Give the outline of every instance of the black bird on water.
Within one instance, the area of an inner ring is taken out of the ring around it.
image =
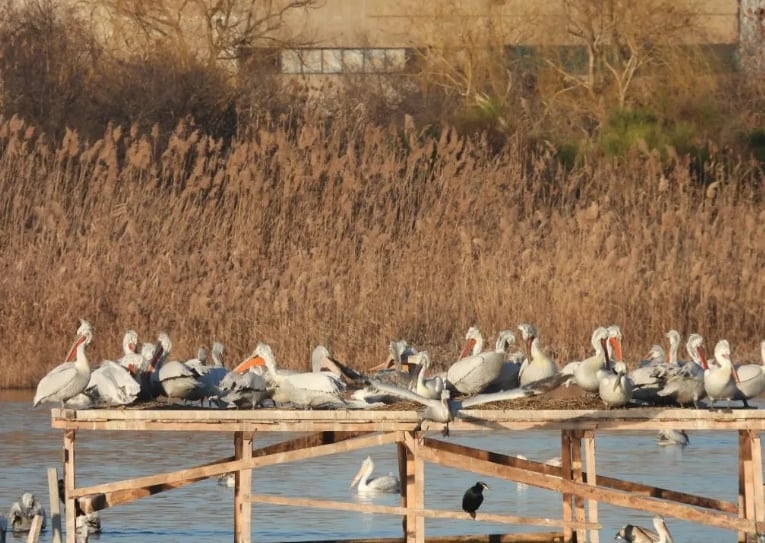
[[[483,495],[483,490],[489,488],[487,484],[479,481],[474,485],[467,489],[463,497],[462,506],[463,510],[467,512],[473,520],[476,518],[476,512],[482,503],[484,498]]]

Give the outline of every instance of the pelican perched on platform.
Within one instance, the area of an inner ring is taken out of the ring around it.
[[[122,342],[123,352],[123,356],[118,359],[117,363],[129,370],[131,374],[135,375],[147,371],[149,366],[149,359],[145,358],[141,353],[137,352],[138,344],[138,334],[135,330],[131,329],[125,332]]]
[[[91,399],[94,404],[102,406],[112,406],[129,405],[136,400],[140,392],[140,386],[129,370],[118,363],[110,360],[105,360],[100,363],[99,367],[92,371],[84,393]]]
[[[375,466],[371,456],[367,456],[362,463],[362,465],[350,484],[351,488],[357,484],[359,493],[371,492],[390,493],[398,493],[400,489],[399,479],[391,473],[387,475],[372,477]]]
[[[267,398],[269,394],[265,377],[264,378],[265,367],[257,365],[245,365],[243,369],[239,370],[235,369],[227,373],[220,382],[218,387],[221,395],[220,400],[225,404],[236,407],[249,407],[253,409]]]
[[[627,374],[627,367],[625,363],[620,361],[613,364],[613,372],[605,372],[601,373],[601,378],[598,392],[601,399],[605,404],[607,408],[616,407],[622,407],[626,405],[631,401],[633,392],[634,385],[631,378]]]
[[[739,379],[737,386],[742,396],[748,400],[756,397],[765,391],[765,354],[765,340],[761,344],[761,350],[762,364],[740,364],[735,366]]]
[[[614,539],[631,543],[675,543],[662,517],[657,515],[653,519],[654,531],[630,524],[623,526],[616,535]]]
[[[348,407],[342,396],[346,388],[344,383],[336,377],[320,372],[286,373],[277,367],[275,357],[270,346],[264,343],[259,343],[253,353],[256,356],[262,358],[268,371],[268,376],[275,387],[272,393],[272,399],[278,403],[290,403],[298,407],[306,408],[313,407]]]
[[[439,398],[444,387],[445,383],[441,376],[438,375],[427,377],[425,375],[431,364],[431,360],[426,350],[413,355],[413,360],[417,363],[417,368],[416,380],[410,385],[409,389],[426,398],[435,399]]]
[[[46,524],[46,513],[44,508],[40,502],[36,499],[33,493],[24,492],[19,501],[14,502],[11,506],[8,513],[7,521],[11,530],[15,533],[29,531],[34,517],[39,515],[42,519],[42,529],[44,529]]]
[[[715,344],[714,357],[719,367],[708,366],[705,370],[703,379],[706,393],[714,406],[715,402],[719,400],[727,400],[729,406],[731,400],[742,400],[745,406],[749,407],[747,400],[740,392],[738,388],[739,377],[732,363],[730,356],[731,352],[729,342],[723,338]]]
[[[467,355],[471,351],[474,344],[482,345],[483,340],[478,327],[472,326],[466,334],[467,344],[462,354],[462,358],[450,366],[445,375],[446,386],[462,394],[470,395],[482,392],[487,386],[498,378],[507,357],[508,337],[512,337],[512,333],[506,330],[499,333],[495,350],[482,352],[477,354]]]
[[[457,417],[462,409],[498,401],[509,401],[538,395],[548,391],[561,383],[540,383],[538,387],[531,386],[496,392],[480,394],[460,400],[452,399],[449,388],[444,388],[439,399],[426,398],[407,389],[371,380],[369,385],[383,392],[407,400],[419,403],[426,407],[420,414],[420,420],[415,430],[420,431],[423,421],[431,421],[445,424],[443,433],[446,437],[449,433],[448,424]]]
[[[598,393],[600,386],[602,372],[608,368],[608,356],[607,343],[609,339],[609,332],[607,328],[603,327],[597,327],[591,336],[591,344],[594,351],[593,355],[583,360],[568,363],[561,371],[563,373],[569,373],[573,375],[575,384],[588,393]]]
[[[45,402],[61,402],[61,404],[83,392],[88,384],[91,372],[85,349],[93,339],[93,329],[89,322],[81,319],[77,334],[77,338],[66,357],[65,362],[57,366],[41,379],[37,387],[33,402],[33,407]]]
[[[700,334],[692,333],[686,341],[686,350],[691,358],[689,362],[660,365],[656,366],[654,374],[660,382],[660,389],[657,394],[659,397],[671,400],[682,406],[692,403],[694,407],[698,407],[698,402],[706,396],[704,377],[704,368],[708,366],[705,351],[703,347],[703,338]]]
[[[524,323],[519,325],[518,328],[521,332],[522,338],[527,344],[528,356],[521,366],[519,373],[519,382],[522,387],[544,379],[548,379],[558,373],[558,368],[556,363],[545,353],[540,344],[537,329],[531,324]]]

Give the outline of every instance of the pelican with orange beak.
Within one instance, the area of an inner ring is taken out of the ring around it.
[[[76,339],[63,363],[57,366],[41,379],[38,384],[33,402],[33,407],[43,403],[60,401],[63,408],[64,402],[76,396],[84,391],[88,384],[91,371],[85,351],[86,346],[92,341],[93,329],[90,323],[85,320],[81,320]]]

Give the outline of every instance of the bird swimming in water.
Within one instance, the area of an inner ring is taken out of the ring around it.
[[[472,519],[476,519],[476,512],[482,503],[484,498],[483,494],[483,490],[489,488],[487,484],[479,481],[474,485],[467,489],[463,497],[462,504],[463,510],[469,514]]]
[[[616,535],[614,539],[618,541],[623,541],[629,543],[675,543],[665,523],[664,518],[658,515],[653,518],[654,531],[630,524],[623,526]]]
[[[661,446],[668,446],[677,445],[681,447],[686,447],[689,443],[689,436],[685,430],[664,429],[659,431],[657,438],[657,443]]]

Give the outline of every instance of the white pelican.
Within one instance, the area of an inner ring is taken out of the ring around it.
[[[671,400],[682,406],[692,403],[694,407],[698,407],[698,402],[706,396],[704,377],[704,368],[708,366],[703,345],[703,337],[693,332],[686,341],[686,348],[692,360],[681,365],[669,363],[655,367],[655,374],[660,383],[660,389],[657,393],[659,397]]]
[[[749,407],[747,400],[740,392],[738,388],[739,377],[730,359],[730,348],[728,340],[722,339],[717,342],[714,353],[715,359],[719,367],[714,367],[710,366],[704,370],[704,385],[706,393],[712,403],[713,408],[717,400],[727,400],[729,408],[731,400],[743,400],[744,406]]]
[[[654,531],[630,524],[623,526],[615,536],[616,540],[624,541],[630,543],[675,543],[662,517],[657,515],[653,519]]]
[[[77,339],[70,350],[65,362],[57,366],[41,379],[38,384],[33,402],[33,407],[45,402],[54,402],[59,401],[63,405],[65,401],[78,395],[87,387],[90,376],[90,367],[85,351],[86,346],[92,341],[93,333],[92,327],[88,321],[82,320],[77,332]]]
[[[445,384],[441,376],[437,375],[429,377],[424,377],[431,364],[431,360],[426,350],[413,355],[413,360],[416,361],[418,369],[416,381],[410,385],[409,389],[426,398],[435,399],[439,398],[443,389]]]
[[[519,382],[521,386],[529,385],[537,381],[551,377],[558,373],[558,368],[556,363],[546,355],[540,345],[537,330],[533,325],[524,323],[519,325],[518,328],[521,332],[522,338],[527,344],[529,354],[521,366],[519,373]]]
[[[105,360],[100,363],[99,367],[91,372],[89,381],[84,393],[90,397],[93,403],[100,406],[118,406],[132,404],[140,394],[140,386],[129,370],[115,361]]]
[[[507,355],[501,369],[500,374],[484,391],[487,392],[492,392],[500,390],[506,390],[518,387],[520,385],[519,376],[521,367],[525,358],[522,352],[516,350]],[[502,350],[507,352],[514,348],[516,341],[514,334],[509,329],[502,332],[498,335],[496,347],[496,351]],[[506,344],[501,346],[501,341]]]
[[[740,364],[735,366],[739,379],[738,388],[742,396],[748,400],[756,397],[765,391],[765,362],[765,340],[761,344],[761,355],[763,362],[762,364]]]
[[[138,340],[138,333],[132,329],[125,332],[122,343],[123,349],[123,356],[117,360],[118,363],[129,370],[131,374],[135,375],[147,371],[149,366],[149,359],[145,358],[142,354],[137,352]]]
[[[608,339],[608,355],[610,360],[617,362],[623,362],[622,353],[622,342],[623,336],[620,327],[617,325],[613,324],[607,327]]]
[[[211,352],[212,364],[207,363],[206,349],[205,352],[205,360],[201,363],[197,363],[195,358],[184,363],[191,368],[197,379],[198,386],[188,394],[186,398],[189,401],[199,400],[201,404],[205,399],[220,398],[222,392],[220,388],[222,381],[229,372],[224,366],[223,359],[225,348],[222,342],[217,341],[212,344]],[[197,359],[199,359],[204,347],[199,348]]]
[[[680,334],[677,330],[671,329],[665,335],[669,342],[669,349],[667,355],[667,363],[673,365],[679,365],[678,351],[681,338]]]
[[[42,520],[42,530],[46,525],[46,513],[44,508],[40,502],[36,499],[33,493],[25,492],[21,497],[19,501],[14,502],[11,506],[8,513],[7,521],[10,525],[11,530],[15,533],[22,532],[27,532],[30,530],[32,521],[35,516],[41,516]]]
[[[267,398],[269,394],[266,381],[264,375],[265,368],[261,365],[250,365],[239,371],[233,370],[227,373],[220,382],[218,387],[221,394],[220,400],[226,404],[238,407],[249,407],[253,409]]]
[[[371,456],[367,456],[364,460],[359,470],[353,479],[350,485],[351,488],[357,484],[359,493],[369,492],[392,493],[398,493],[400,489],[399,479],[391,473],[387,475],[372,477],[375,466]]]
[[[485,388],[499,377],[507,356],[508,335],[513,336],[509,331],[501,331],[499,335],[495,350],[482,352],[472,355],[464,356],[448,368],[445,378],[447,386],[464,395],[470,395],[482,392]],[[482,338],[477,327],[471,327],[467,333],[468,345],[478,344],[477,338]],[[466,346],[462,354],[470,352],[470,348]]]
[[[172,343],[169,336],[166,332],[161,332],[158,337],[158,344],[156,348],[161,350],[161,354],[159,359],[156,364],[156,369],[152,373],[151,379],[155,384],[155,392],[157,382],[170,404],[173,398],[185,400],[192,391],[200,385],[195,373],[183,363],[179,361],[166,361],[167,358],[172,348]]]
[[[217,476],[217,484],[221,486],[232,488],[235,486],[235,472],[227,472]]]
[[[595,393],[599,392],[602,371],[608,368],[607,342],[609,341],[609,332],[607,328],[603,327],[598,327],[593,332],[591,339],[591,344],[594,350],[594,354],[586,359],[580,361],[567,364],[562,371],[564,373],[572,373],[576,384],[586,392]]]
[[[342,379],[344,377],[350,381],[362,383],[366,380],[366,377],[357,371],[342,363],[330,355],[329,350],[323,345],[317,345],[312,352],[311,359],[311,367],[313,372],[325,372],[338,379]]]
[[[275,386],[271,398],[278,403],[290,403],[298,407],[306,408],[313,407],[348,407],[342,396],[346,388],[344,383],[338,379],[324,373],[309,372],[301,373],[287,373],[278,368],[271,347],[264,343],[259,343],[253,353],[257,356],[262,358],[268,370],[269,377]]]
[[[624,362],[620,361],[613,364],[613,369],[615,373],[609,372],[602,373],[599,388],[599,395],[602,401],[606,404],[607,408],[614,407],[621,407],[631,402],[634,385],[631,378],[627,374],[627,367]]]
[[[380,382],[370,380],[371,385],[379,390],[401,398],[419,403],[426,407],[420,414],[420,421],[414,431],[419,431],[423,421],[430,421],[444,424],[443,434],[448,437],[449,433],[448,423],[458,416],[462,409],[497,401],[507,401],[525,398],[538,395],[550,390],[550,386],[557,386],[561,383],[555,383],[549,386],[525,387],[491,393],[480,394],[460,400],[453,400],[448,388],[444,388],[439,399],[426,398],[410,390]]]
[[[658,432],[657,441],[658,445],[667,446],[679,445],[681,447],[686,447],[689,443],[689,436],[685,430],[663,429]]]

